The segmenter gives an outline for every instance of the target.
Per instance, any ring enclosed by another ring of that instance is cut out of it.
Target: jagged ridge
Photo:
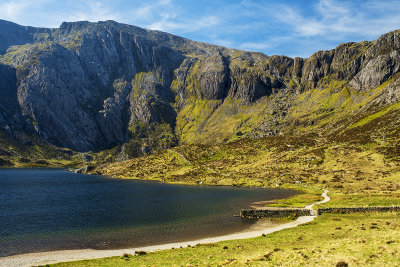
[[[391,32],[372,42],[350,43],[340,45],[334,50],[317,52],[307,59],[265,55],[237,50],[196,42],[173,35],[109,21],[95,23],[85,22],[63,23],[58,29],[48,29],[19,26],[10,22],[0,21],[0,126],[11,133],[35,134],[57,146],[72,148],[79,151],[100,150],[123,144],[119,153],[121,159],[155,151],[181,143],[215,143],[238,139],[244,136],[257,137],[281,134],[318,133],[346,135],[363,125],[352,127],[357,122],[398,102],[400,98],[398,87],[400,62],[400,31]],[[383,115],[395,116],[398,109],[396,105]],[[397,129],[398,125],[392,123],[389,129]]]

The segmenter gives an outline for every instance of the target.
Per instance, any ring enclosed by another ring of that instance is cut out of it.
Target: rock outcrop
[[[166,131],[167,136],[177,134],[176,124],[180,125],[181,131],[177,137],[188,134],[195,139],[200,136],[209,136],[211,141],[215,135],[215,127],[229,118],[235,118],[231,128],[220,134],[226,139],[230,136],[259,136],[274,135],[283,131],[288,125],[313,124],[309,119],[306,124],[294,116],[293,107],[304,105],[296,96],[303,92],[318,89],[330,88],[332,81],[341,81],[341,88],[362,92],[374,89],[394,77],[400,71],[400,31],[391,32],[372,42],[342,44],[333,50],[317,52],[307,59],[272,56],[242,51],[196,42],[158,31],[152,31],[110,21],[94,23],[86,22],[64,23],[56,29],[26,27],[0,20],[0,126],[12,133],[18,131],[29,131],[55,145],[81,151],[100,150],[118,145],[135,143],[136,150],[148,153],[157,150],[152,133]],[[380,103],[394,103],[400,99],[397,85],[384,90],[385,94],[380,96]],[[195,105],[196,101],[204,101],[211,108],[193,113],[191,118],[179,114],[189,105]],[[249,107],[259,109],[253,112],[259,119],[250,118]],[[177,141],[167,141],[163,146],[175,145]],[[260,108],[260,101],[265,101],[265,108]],[[177,122],[178,117],[184,121]]]

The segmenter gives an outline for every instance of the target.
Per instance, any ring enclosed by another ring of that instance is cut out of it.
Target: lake
[[[24,253],[68,249],[109,249],[153,245],[172,242],[192,240],[204,237],[226,234],[244,230],[254,222],[234,217],[241,209],[249,206],[252,202],[287,197],[293,195],[293,191],[273,189],[221,187],[173,185],[134,180],[113,179],[103,176],[70,173],[60,169],[0,169],[0,257]]]

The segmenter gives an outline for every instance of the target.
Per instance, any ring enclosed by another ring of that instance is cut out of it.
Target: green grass
[[[353,128],[359,127],[364,125],[387,114],[389,112],[395,110],[399,110],[400,108],[400,103],[396,103],[396,104],[391,105],[371,115],[364,118],[351,126],[350,125],[350,129]]]
[[[25,145],[10,136],[2,130],[0,130],[0,167],[15,167],[19,168],[36,167],[49,167],[62,168],[74,166],[82,166],[86,164],[81,157],[78,156],[79,154],[69,149],[61,148],[55,146],[47,143],[43,143],[40,139],[34,136],[22,135],[25,138],[30,140],[32,144]]]
[[[343,215],[325,214],[316,218],[313,222],[294,228],[288,229],[265,236],[251,239],[228,241],[211,244],[206,244],[188,248],[176,249],[150,253],[140,256],[134,256],[116,257],[56,264],[51,266],[184,266],[220,266],[229,264],[235,266],[334,266],[339,262],[345,262],[352,266],[400,266],[400,215],[396,213],[368,213],[366,214],[347,214]]]
[[[206,185],[219,185],[256,186],[299,190],[300,194],[290,198],[269,203],[269,206],[300,207],[321,200],[322,190],[304,187],[303,185],[329,189],[331,201],[318,207],[393,206],[400,206],[400,162],[392,155],[398,151],[385,148],[396,147],[397,139],[389,139],[384,145],[376,143],[358,144],[334,141],[327,138],[302,137],[279,137],[255,139],[243,139],[222,145],[187,145],[175,147],[171,151],[118,163],[109,164],[98,168],[100,172],[111,176],[128,178],[157,179],[172,183],[190,183],[195,184],[201,182]],[[255,239],[222,242],[215,245],[169,250],[136,257],[112,258],[78,262],[73,266],[96,266],[115,266],[128,264],[136,266],[162,266],[166,265],[179,266],[183,265],[216,266],[225,264],[262,266],[266,265],[313,266],[333,266],[342,260],[352,265],[375,266],[398,265],[400,247],[398,242],[400,218],[398,213],[362,213],[345,215],[325,214],[309,224]],[[183,155],[188,161],[183,161],[179,154]]]
[[[399,75],[395,74],[378,87],[367,90],[353,90],[347,80],[341,80],[337,72],[327,76],[319,81],[316,87],[310,83],[297,81],[283,75],[281,80],[289,89],[284,86],[271,95],[265,96],[250,104],[230,96],[223,100],[207,100],[202,95],[198,76],[209,71],[223,71],[223,66],[217,57],[207,64],[207,59],[198,55],[188,55],[192,64],[182,64],[182,71],[189,73],[183,81],[175,77],[170,88],[177,94],[174,105],[177,113],[176,125],[174,129],[165,123],[145,125],[139,121],[130,125],[132,139],[124,145],[125,157],[136,157],[142,154],[142,146],[150,147],[153,154],[118,162],[114,161],[121,156],[119,147],[91,154],[93,158],[92,164],[97,166],[93,173],[128,179],[154,180],[169,183],[212,185],[250,186],[293,189],[298,190],[299,194],[290,198],[270,203],[269,206],[299,207],[321,200],[321,190],[301,187],[304,185],[329,189],[331,201],[319,206],[326,207],[382,206],[400,205],[400,158],[399,103],[386,106],[374,106],[390,84],[397,82]],[[253,240],[231,241],[212,245],[166,251],[135,257],[115,258],[81,262],[74,265],[112,266],[119,265],[245,265],[334,265],[341,260],[353,265],[399,265],[399,218],[398,214],[355,214],[336,217],[332,215],[323,215],[310,224]],[[26,148],[11,140],[2,138],[0,131],[0,161],[4,164],[12,163],[15,167],[34,166],[36,161],[44,159],[52,166],[60,166],[85,164],[76,153],[71,156],[56,152],[53,147],[40,144]],[[231,55],[230,69],[233,81],[240,86],[246,86],[260,77],[267,79],[273,84],[275,78],[265,71],[275,59],[235,50]],[[132,91],[133,98],[149,93],[155,94],[156,84],[164,84],[151,73],[137,73]],[[351,50],[351,58],[343,59],[343,64],[337,67],[345,71],[375,43],[366,42],[357,44],[343,44],[338,48]],[[0,60],[10,65],[34,46],[14,46]],[[65,46],[72,49],[80,46],[81,38],[79,33],[69,37]],[[47,48],[47,44],[35,45],[35,53]],[[275,65],[277,71],[284,73],[285,64]],[[177,95],[182,89],[186,92],[186,100]],[[32,162],[20,162],[21,158],[32,157]],[[378,223],[379,230],[368,228],[373,223]],[[317,53],[309,59],[317,60]],[[119,88],[125,84],[113,84]],[[270,134],[277,136],[271,137],[262,137]],[[396,243],[385,243],[394,239]]]
[[[363,193],[355,194],[349,194],[351,195],[340,193],[330,193],[331,201],[323,204],[318,205],[318,207],[365,207],[388,206],[400,206],[400,193],[388,194],[361,194]]]
[[[186,183],[197,184],[201,181],[205,185],[225,185],[274,187],[297,190],[301,193],[290,198],[269,203],[269,206],[300,207],[321,200],[321,189],[303,187],[303,185],[329,189],[331,201],[318,207],[393,206],[400,206],[400,163],[392,156],[393,150],[383,150],[381,145],[374,143],[360,145],[302,136],[297,138],[289,137],[276,137],[252,140],[244,139],[222,145],[184,145],[157,154],[122,162],[104,165],[96,170],[102,173],[117,177],[128,178],[153,179],[171,183]],[[393,266],[399,264],[399,256],[400,218],[398,213],[361,213],[345,215],[325,214],[309,224],[275,233],[267,236],[253,239],[221,242],[217,244],[170,250],[134,257],[116,257],[89,261],[73,262],[72,266],[166,266],[183,266],[187,265],[214,266],[229,264],[240,266],[246,265],[261,266],[269,265],[300,266],[333,266],[342,261],[346,262],[350,265],[381,266]],[[188,160],[183,161],[181,154]],[[392,142],[384,146],[393,146]]]
[[[272,207],[293,207],[300,208],[313,203],[323,200],[322,194],[323,190],[319,189],[303,187],[302,186],[298,186],[287,184],[284,185],[279,188],[292,189],[296,190],[299,194],[296,195],[286,199],[276,200],[272,203],[266,205]]]

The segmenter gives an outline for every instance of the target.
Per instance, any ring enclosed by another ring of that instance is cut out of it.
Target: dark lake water
[[[273,189],[193,186],[172,185],[141,181],[114,179],[106,177],[72,173],[57,169],[0,169],[0,257],[23,253],[67,249],[82,249],[86,248],[103,249],[131,247],[158,244],[188,240],[204,237],[230,233],[248,228],[252,222],[232,216],[253,202],[293,196],[293,191],[285,191]]]

